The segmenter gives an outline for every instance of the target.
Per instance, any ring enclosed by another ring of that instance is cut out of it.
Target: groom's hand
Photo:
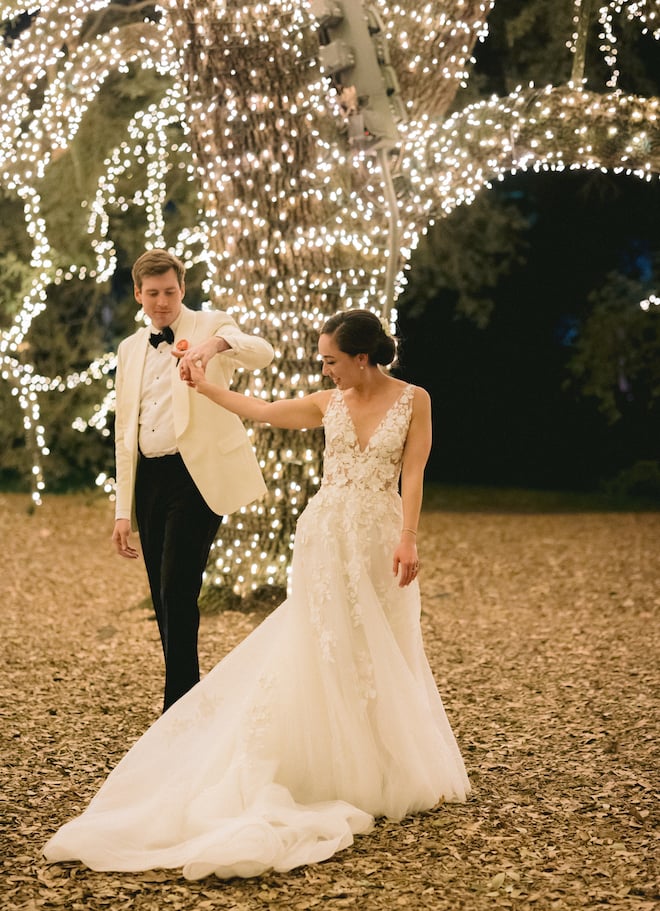
[[[130,526],[130,521],[125,518],[116,520],[112,536],[112,540],[119,555],[126,558],[135,559],[139,556],[138,551],[129,544]]]
[[[188,383],[192,381],[191,370],[192,364],[205,370],[209,362],[215,355],[227,350],[231,347],[224,338],[214,336],[192,347],[180,347],[180,342],[172,349],[172,355],[179,359],[179,371],[181,379]]]

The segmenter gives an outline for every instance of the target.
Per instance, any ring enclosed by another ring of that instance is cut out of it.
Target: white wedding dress
[[[376,815],[394,819],[435,806],[440,800],[464,801],[470,789],[464,766],[423,650],[418,584],[400,589],[392,572],[392,557],[400,535],[402,513],[398,487],[403,448],[411,415],[414,387],[407,385],[362,451],[341,391],[334,391],[324,418],[326,440],[323,483],[298,520],[289,598],[191,690],[155,722],[115,768],[83,814],[61,827],[43,849],[48,861],[79,860],[96,871],[128,871],[181,867],[187,878],[249,876],[321,861],[352,843],[354,834],[369,832]]]

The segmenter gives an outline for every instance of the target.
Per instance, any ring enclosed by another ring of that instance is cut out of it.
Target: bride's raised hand
[[[229,348],[228,344],[225,339],[218,336],[213,336],[192,346],[186,339],[179,339],[172,350],[172,356],[178,359],[181,379],[191,384],[193,366],[201,366],[204,370],[211,359]]]
[[[206,382],[205,366],[201,358],[187,361],[184,366],[183,362],[180,366],[180,377],[189,387],[199,389],[200,384]]]

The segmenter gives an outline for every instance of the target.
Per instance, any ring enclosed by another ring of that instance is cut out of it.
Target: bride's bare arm
[[[252,396],[248,396],[223,388],[208,381],[202,369],[194,365],[190,369],[191,377],[188,384],[217,404],[231,412],[248,419],[269,424],[273,426],[288,429],[303,429],[321,426],[324,412],[327,401],[328,393],[321,391],[302,397],[270,402]]]
[[[403,528],[416,532],[422,503],[424,470],[430,453],[432,440],[431,403],[429,394],[420,387],[416,387],[413,402],[413,410],[405,445],[403,457],[401,483],[401,492],[403,508]]]
[[[393,564],[394,575],[399,575],[399,586],[406,586],[417,576],[418,559],[416,540],[417,529],[422,503],[424,470],[430,453],[432,434],[430,397],[424,389],[417,387],[414,394],[413,411],[404,450],[401,477],[401,492],[403,511],[401,537],[394,553]]]

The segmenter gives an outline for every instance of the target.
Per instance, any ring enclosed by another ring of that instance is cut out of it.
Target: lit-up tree
[[[624,20],[660,39],[659,3],[618,0],[552,2],[554,22],[566,24],[567,55],[575,55],[571,81],[558,85],[519,87],[505,96],[461,104],[461,93],[473,99],[467,87],[476,43],[485,40],[494,0],[374,0],[363,4],[371,23],[382,24],[380,54],[389,53],[406,116],[397,120],[395,141],[372,144],[354,133],[355,93],[334,90],[319,68],[319,15],[339,5],[292,0],[257,2],[181,0],[78,3],[45,1],[38,8],[4,1],[5,44],[1,61],[0,174],[4,193],[22,202],[31,249],[31,284],[0,342],[2,379],[13,386],[34,461],[34,501],[39,502],[47,434],[39,421],[43,393],[97,380],[108,388],[89,424],[102,431],[112,406],[112,353],[102,354],[83,370],[60,376],[40,376],[25,355],[26,339],[54,288],[68,282],[108,282],[117,266],[116,226],[122,214],[139,210],[144,220],[143,245],[169,246],[190,265],[205,269],[204,292],[209,304],[229,310],[247,330],[258,330],[275,343],[276,358],[270,370],[240,379],[247,394],[286,398],[317,388],[322,380],[312,351],[323,318],[341,306],[369,307],[395,320],[389,308],[403,286],[406,263],[428,225],[503,177],[522,169],[595,168],[628,172],[648,181],[660,172],[658,98],[630,96],[618,90],[616,23]],[[284,582],[292,526],[319,474],[319,441],[265,428],[254,435],[271,493],[267,501],[234,516],[224,525],[209,578],[240,591]],[[79,138],[94,107],[117,79],[138,72],[152,77],[152,102],[132,113],[124,133],[101,151],[104,162],[91,192],[83,175],[74,188],[85,220],[73,228],[87,239],[87,247],[74,261],[50,230],[57,215],[42,191],[61,159],[80,155]],[[589,25],[597,20],[610,80],[598,92],[585,85],[583,75]],[[179,216],[173,236],[166,214],[175,176],[184,173],[197,198],[196,211],[185,223]],[[359,0],[340,0],[346,6],[359,6]]]

